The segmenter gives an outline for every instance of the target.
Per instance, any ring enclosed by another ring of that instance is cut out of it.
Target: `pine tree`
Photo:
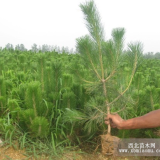
[[[4,78],[1,76],[0,77],[0,115],[2,115],[6,107],[6,87]]]
[[[26,96],[25,99],[26,105],[28,109],[33,109],[34,111],[35,118],[37,116],[38,116],[41,111],[40,102],[41,104],[42,99],[42,95],[40,87],[40,83],[37,81],[32,81],[34,82],[30,82],[28,85],[28,88],[26,92]]]
[[[132,44],[131,42],[128,46],[129,50],[127,55],[123,57],[124,36],[125,32],[124,28],[117,28],[112,30],[112,39],[105,41],[104,37],[104,30],[101,23],[99,14],[95,5],[93,1],[89,1],[84,4],[81,4],[80,6],[84,14],[86,22],[86,25],[90,34],[90,35],[85,36],[77,39],[77,49],[84,61],[86,67],[90,70],[90,74],[93,76],[92,81],[88,81],[89,91],[100,90],[105,99],[105,105],[107,109],[107,114],[109,114],[111,106],[127,91],[130,85],[133,78],[135,72],[138,59],[138,56],[142,54],[142,47],[140,43]],[[111,91],[110,87],[113,87],[113,90],[119,92],[119,86],[122,84],[117,84],[115,77],[120,75],[119,69],[123,61],[127,61],[129,63],[128,65],[131,70],[128,83],[125,87],[119,94],[114,96],[109,94]],[[110,133],[110,125],[107,132]]]
[[[128,49],[127,54],[123,53],[124,40],[125,28],[116,28],[112,30],[112,39],[105,41],[104,29],[101,23],[101,19],[95,4],[92,0],[79,5],[84,14],[84,18],[86,23],[86,26],[90,34],[77,39],[77,50],[81,57],[84,65],[87,70],[89,70],[88,75],[85,77],[79,73],[78,75],[81,80],[84,81],[88,92],[93,96],[87,104],[86,104],[83,112],[86,114],[86,120],[82,119],[79,120],[84,122],[84,129],[90,133],[96,131],[101,125],[103,132],[105,129],[103,125],[105,113],[110,114],[111,110],[118,112],[117,110],[121,110],[122,105],[125,105],[126,99],[124,95],[128,90],[131,84],[134,75],[137,68],[137,64],[140,60],[142,53],[142,45],[138,42],[134,44],[132,43],[128,44]],[[116,137],[110,137],[111,129],[110,125],[108,125],[107,135],[101,136],[102,140],[102,153],[111,152],[110,148],[104,145],[106,138],[109,138],[112,142]],[[121,65],[126,62],[129,69],[127,73],[127,77],[125,83],[122,83],[122,78],[123,80]],[[75,69],[78,70],[78,68]],[[68,113],[71,114],[71,112]]]

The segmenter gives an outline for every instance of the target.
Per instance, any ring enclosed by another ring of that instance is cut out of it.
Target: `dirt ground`
[[[0,147],[0,160],[53,160],[51,159],[56,160],[160,160],[160,157],[112,157],[106,157],[99,153],[94,154],[82,153],[78,153],[73,151],[64,153],[64,154],[59,157],[60,158],[55,157],[49,158],[44,156],[40,156],[36,158],[32,157],[34,156],[29,156],[29,157],[25,155],[25,150],[16,150],[12,147]]]
[[[0,160],[12,160],[10,159],[17,160],[22,160],[28,158],[24,155],[22,155],[26,152],[23,150],[14,150],[14,148],[12,147],[7,148],[9,147],[0,147]]]

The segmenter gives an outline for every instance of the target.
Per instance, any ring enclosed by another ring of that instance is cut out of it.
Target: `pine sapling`
[[[123,95],[127,92],[132,82],[136,69],[139,57],[142,53],[142,47],[141,43],[134,43],[136,44],[130,43],[128,46],[128,54],[124,55],[123,50],[124,40],[124,36],[125,32],[124,28],[119,28],[113,29],[112,34],[112,38],[106,41],[104,37],[104,30],[101,23],[100,16],[94,3],[94,1],[90,1],[80,5],[81,10],[84,14],[84,17],[88,31],[89,31],[89,35],[84,36],[77,39],[77,50],[83,60],[85,67],[89,70],[88,77],[92,77],[92,79],[78,75],[85,83],[89,92],[95,97],[99,96],[100,97],[102,96],[105,102],[100,104],[97,100],[93,100],[94,104],[93,105],[89,104],[94,109],[90,109],[92,114],[90,118],[85,123],[86,128],[94,128],[92,122],[97,125],[100,121],[97,119],[101,119],[101,124],[103,119],[106,114],[110,114],[113,107],[118,104],[117,102],[122,100]],[[101,139],[102,151],[103,154],[113,154],[113,141],[116,141],[118,138],[114,136],[111,136],[111,127],[112,126],[108,125],[107,135],[101,135]],[[118,79],[122,78],[120,70],[121,64],[126,61],[131,70],[129,73],[129,79],[127,83],[121,87],[121,81],[115,81]]]

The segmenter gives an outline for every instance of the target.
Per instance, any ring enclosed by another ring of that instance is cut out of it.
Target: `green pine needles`
[[[29,82],[28,87],[26,93],[26,99],[25,97],[26,105],[27,109],[25,111],[21,112],[22,116],[21,115],[21,120],[25,122],[26,126],[27,126],[30,133],[33,137],[38,137],[42,138],[47,136],[49,132],[49,124],[48,120],[44,117],[39,116],[45,111],[41,104],[42,102],[42,96],[40,83],[36,81],[34,81],[30,83]]]
[[[77,39],[77,50],[80,55],[82,62],[87,70],[88,75],[84,77],[82,73],[82,76],[79,71],[77,75],[85,83],[87,90],[92,96],[91,100],[86,104],[84,110],[82,111],[86,116],[86,120],[83,119],[84,125],[84,129],[89,131],[90,134],[94,128],[98,129],[98,126],[102,126],[101,130],[105,129],[103,125],[104,118],[105,114],[109,114],[111,110],[114,111],[121,110],[125,105],[127,99],[124,95],[128,90],[130,86],[137,67],[137,64],[142,54],[142,47],[141,43],[129,44],[127,54],[124,53],[124,40],[125,28],[117,28],[112,30],[112,38],[106,41],[105,38],[103,26],[102,27],[100,16],[95,4],[94,1],[89,1],[79,5],[84,14],[84,18],[86,23],[86,26],[90,34]],[[124,63],[129,68],[129,72],[123,74],[122,67]],[[108,133],[110,134],[111,130],[110,125],[108,127]],[[76,68],[77,70],[81,70],[80,68]]]
[[[118,112],[125,119],[141,116],[152,110],[160,109],[160,63],[159,59],[145,59],[142,54],[143,48],[141,42],[129,43],[127,49],[124,50],[125,28],[116,28],[112,30],[110,39],[105,39],[104,29],[101,20],[100,15],[93,0],[79,5],[83,13],[86,26],[89,34],[81,37],[76,40],[77,54],[70,54],[67,52],[59,53],[55,51],[41,52],[10,50],[4,49],[0,50],[0,133],[3,140],[8,140],[11,145],[13,140],[17,140],[26,148],[26,143],[29,143],[29,148],[37,142],[37,147],[33,146],[38,150],[48,154],[51,150],[58,154],[59,147],[74,144],[84,144],[84,139],[89,141],[96,136],[105,132],[111,133],[111,129],[104,124],[104,117],[111,112],[113,114]],[[149,132],[141,131],[120,131],[114,130],[119,137],[124,137],[128,136],[137,137],[150,135]]]
[[[34,137],[38,137],[42,138],[47,137],[47,136],[49,132],[49,124],[48,120],[44,117],[36,117],[32,122],[31,127],[30,125],[31,133],[32,133]]]
[[[26,92],[26,105],[28,109],[31,108],[35,111],[34,112],[35,116],[38,116],[38,111],[36,111],[40,109],[40,103],[42,99],[41,91],[40,87],[40,83],[35,81],[31,82],[28,86],[28,88]]]
[[[0,77],[0,115],[3,114],[4,110],[5,112],[6,104],[6,86],[4,78],[1,76]]]

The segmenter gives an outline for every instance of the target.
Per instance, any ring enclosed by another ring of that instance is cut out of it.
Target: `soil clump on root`
[[[101,139],[102,153],[104,155],[109,156],[114,154],[115,150],[118,146],[118,144],[120,140],[121,139],[115,136],[111,136],[110,134],[104,134],[106,135],[101,135]]]

